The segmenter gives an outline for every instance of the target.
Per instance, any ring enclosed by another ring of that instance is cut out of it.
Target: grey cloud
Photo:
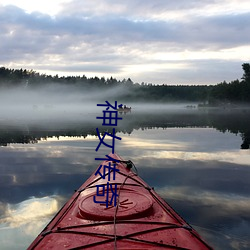
[[[190,25],[184,26],[183,25],[183,29],[187,35],[188,42],[192,42],[195,44],[199,43],[203,43],[203,46],[207,44],[213,47],[222,48],[240,46],[249,44],[250,36],[250,29],[248,24],[250,21],[250,13],[244,13],[246,14],[232,15],[226,15],[207,17],[199,18],[195,18]]]
[[[156,13],[157,15],[171,11],[181,10],[196,9],[208,4],[218,3],[218,1],[214,1],[204,0],[205,1],[192,0],[188,1],[184,0],[173,1],[169,0],[153,0],[155,1],[147,0],[130,0],[117,2],[116,0],[104,0],[106,1],[90,0],[82,1],[78,0],[74,0],[65,4],[65,9],[61,12],[65,15],[72,15],[89,16],[87,17],[96,16],[106,16],[107,13],[117,16],[121,16],[144,17],[149,17]]]
[[[104,1],[97,7],[97,11],[104,10],[92,17],[89,11],[96,2],[87,2],[88,6],[83,5],[81,1],[74,1],[70,3],[75,9],[79,10],[80,15],[68,15],[72,12],[69,4],[64,6],[68,12],[62,12],[54,17],[37,12],[29,14],[23,10],[14,6],[0,6],[0,44],[1,64],[20,61],[35,62],[37,69],[44,69],[48,68],[57,70],[77,72],[78,71],[115,73],[122,72],[125,65],[137,65],[151,63],[162,63],[156,60],[143,58],[144,52],[179,52],[184,50],[197,51],[202,49],[215,50],[235,47],[249,44],[250,36],[249,24],[250,20],[250,13],[234,15],[196,16],[187,21],[175,20],[165,20],[147,19],[147,14],[176,9],[180,7],[185,8],[196,8],[202,4],[195,1],[179,1],[175,3],[171,1],[145,1],[142,7],[141,1],[128,1],[126,5],[112,1]],[[202,77],[197,75],[201,72],[208,72],[208,66],[210,59],[202,61],[185,61],[192,68],[161,71],[157,72],[157,78],[174,79],[178,75],[185,82],[194,80],[198,82]],[[215,83],[224,80],[226,71],[215,69],[210,67],[210,80]],[[155,82],[152,78],[152,72],[145,72],[143,81],[150,81]],[[145,13],[145,19],[137,19],[133,13]],[[226,69],[230,68],[228,61],[222,61]],[[114,12],[111,7],[106,11],[107,5],[114,3]],[[50,60],[54,56],[59,56],[59,61]],[[233,73],[230,69],[226,76],[231,77]],[[78,66],[81,62],[89,65]],[[214,75],[211,79],[211,69]],[[203,5],[207,4],[211,1],[206,1]],[[234,64],[241,64],[241,62],[234,62]],[[195,67],[197,71],[191,71]],[[82,6],[87,8],[83,10]]]
[[[112,64],[110,65],[98,64],[79,65],[77,62],[76,64],[63,66],[57,65],[51,66],[50,69],[55,71],[68,72],[94,72],[98,73],[102,72],[103,73],[107,73],[111,72],[115,73],[120,71],[120,67]],[[46,67],[42,66],[40,66],[40,69],[46,69]]]
[[[178,21],[174,22],[160,21],[136,21],[127,17],[126,18],[114,16],[108,17],[100,17],[90,18],[59,16],[54,19],[47,15],[43,15],[39,13],[35,13],[27,14],[18,8],[7,6],[1,11],[2,17],[5,21],[1,25],[1,30],[7,32],[12,29],[16,31],[17,35],[21,34],[25,35],[24,39],[29,46],[39,43],[46,46],[53,45],[52,38],[55,36],[61,36],[66,35],[69,43],[74,43],[75,38],[70,37],[76,35],[76,39],[92,43],[105,41],[112,45],[122,43],[145,42],[143,43],[161,41],[167,43],[175,43],[182,47],[186,47],[191,48],[196,46],[201,47],[208,47],[212,46],[223,47],[230,47],[248,44],[250,37],[250,33],[248,24],[250,21],[250,13],[238,15],[232,15],[212,17],[197,17],[186,23]],[[20,36],[18,40],[17,46],[20,43]]]

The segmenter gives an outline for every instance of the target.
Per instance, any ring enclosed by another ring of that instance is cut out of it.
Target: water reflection
[[[200,110],[196,109],[192,110],[181,109],[173,110],[163,109],[143,111],[135,108],[132,113],[126,115],[122,115],[123,119],[119,124],[116,130],[120,132],[130,134],[135,130],[140,129],[163,128],[173,128],[208,127],[216,129],[223,133],[227,131],[241,136],[242,140],[240,143],[239,148],[244,149],[248,149],[250,144],[250,109],[240,110]],[[15,120],[3,121],[0,124],[0,145],[6,146],[12,143],[37,143],[39,140],[54,137],[66,136],[79,137],[86,137],[89,135],[96,135],[96,128],[99,124],[99,130],[103,133],[111,128],[109,127],[100,127],[100,125],[95,118],[99,113],[87,114],[78,114],[73,120],[49,119],[34,121],[26,121],[19,120],[17,123]]]
[[[184,115],[180,112],[162,115],[158,114],[141,114],[137,117],[132,113],[126,115],[123,125],[118,128],[118,135],[123,139],[116,144],[116,150],[123,158],[132,160],[138,168],[139,174],[149,185],[154,186],[157,192],[168,202],[190,223],[195,226],[204,237],[217,249],[250,249],[250,200],[249,196],[250,192],[249,180],[250,176],[250,157],[249,150],[239,150],[242,143],[242,132],[246,133],[250,123],[246,117],[244,124],[235,116],[227,118],[218,114],[208,115],[205,111],[199,114],[195,111]],[[102,156],[109,152],[103,147],[98,152],[94,152],[99,140],[95,135],[96,124],[76,123],[50,124],[46,129],[39,126],[31,127],[24,133],[22,129],[16,130],[12,127],[12,134],[8,130],[1,130],[1,138],[5,132],[5,141],[8,146],[0,148],[0,232],[1,249],[25,249],[58,209],[97,167],[98,162],[93,159],[98,156]],[[34,144],[21,144],[14,140],[25,134],[38,141]]]
[[[35,220],[36,221],[41,222],[43,218],[52,215],[57,212],[59,208],[57,200],[52,196],[50,197],[36,198],[34,197],[16,204],[7,204],[4,210],[5,214],[4,218],[0,219],[0,223],[7,226],[7,225],[12,228],[14,228],[29,224],[33,224],[28,227],[26,227],[25,232],[30,234],[34,231],[30,230],[30,226],[34,225]]]
[[[0,218],[0,235],[1,249],[22,249],[30,244],[30,239],[36,237],[38,230],[42,230],[46,224],[49,218],[50,220],[61,206],[60,202],[60,197],[51,196],[51,197],[36,198],[32,198],[28,199],[16,204],[4,204],[4,208],[2,214]]]

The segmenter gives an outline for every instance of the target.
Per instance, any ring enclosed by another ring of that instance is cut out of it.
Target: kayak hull
[[[70,199],[32,243],[28,249],[131,249],[212,249],[188,223],[175,212],[171,206],[167,203],[131,169],[131,161],[126,162],[116,154],[108,155],[113,159],[121,161],[119,163],[109,160],[103,162],[98,166],[97,170],[104,166],[115,166],[116,171],[110,172],[106,168],[104,179],[95,171],[90,177],[74,194]],[[109,196],[108,202],[112,198],[117,198],[117,206],[113,203],[105,203],[103,193]],[[97,187],[103,187],[103,191],[97,190]],[[114,172],[115,172],[115,180],[111,178]]]

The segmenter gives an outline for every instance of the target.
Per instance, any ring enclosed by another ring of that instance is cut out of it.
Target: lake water
[[[181,106],[164,106],[156,108],[145,108],[135,107],[130,114],[121,114],[122,119],[116,128],[117,134],[123,140],[116,142],[115,151],[126,160],[131,159],[136,166],[141,177],[151,186],[189,223],[216,249],[250,249],[250,152],[249,148],[250,136],[250,110],[211,110],[187,109]],[[64,110],[61,116],[53,114],[53,110],[43,114],[43,110],[35,107],[37,116],[25,117],[5,117],[0,119],[0,239],[1,249],[25,249],[73,193],[90,175],[96,168],[99,163],[94,158],[102,157],[110,151],[102,145],[98,152],[95,151],[99,141],[95,131],[97,127],[103,132],[108,129],[101,125],[102,121],[95,118],[102,113],[97,111],[82,113],[76,113]]]

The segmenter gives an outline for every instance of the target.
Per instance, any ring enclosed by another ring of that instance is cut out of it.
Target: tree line
[[[228,83],[225,81],[221,83],[214,86],[211,90],[211,92],[209,96],[209,103],[214,104],[219,104],[223,102],[226,103],[226,102],[237,103],[250,103],[250,65],[249,63],[246,63],[242,64],[243,73],[241,80],[235,80]]]
[[[202,102],[211,105],[219,105],[229,103],[250,103],[250,64],[247,63],[242,64],[243,74],[242,78],[228,82],[224,81],[215,85],[169,85],[165,84],[161,85],[154,85],[150,83],[134,83],[130,78],[121,80],[111,77],[106,79],[103,77],[91,77],[89,78],[84,75],[80,76],[64,76],[60,77],[57,75],[54,76],[45,74],[41,74],[33,70],[19,69],[11,69],[3,67],[0,67],[0,87],[13,87],[36,88],[49,85],[55,83],[79,88],[83,91],[87,91],[97,89],[107,89],[117,87],[122,87],[123,91],[122,90],[116,95],[116,99],[131,101],[149,101],[160,102],[181,101]]]

